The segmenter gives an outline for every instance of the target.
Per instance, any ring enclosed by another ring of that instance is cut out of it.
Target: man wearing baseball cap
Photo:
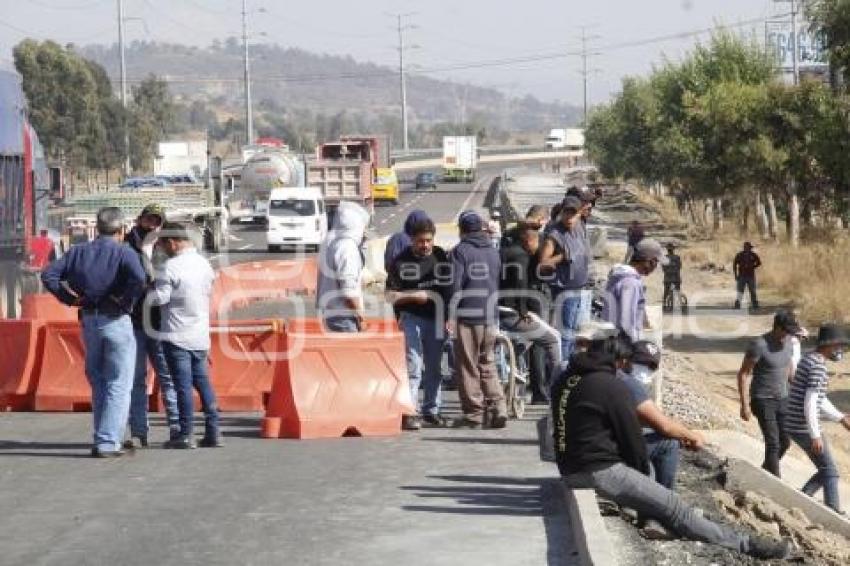
[[[582,317],[582,304],[590,304],[589,298],[584,298],[584,294],[589,294],[587,288],[590,276],[590,251],[581,217],[581,211],[584,205],[578,197],[570,195],[565,197],[561,204],[559,221],[547,235],[540,257],[540,264],[541,275],[548,277],[548,281],[556,308],[556,320],[562,336],[562,360],[567,363],[575,348],[575,334],[586,317]]]
[[[129,417],[130,439],[124,445],[125,449],[134,447],[132,438],[136,438],[142,447],[147,447],[149,430],[148,413],[148,400],[146,383],[148,359],[154,369],[165,409],[170,432],[170,438],[174,438],[179,432],[179,419],[176,393],[171,375],[164,354],[161,341],[154,338],[151,332],[159,332],[161,328],[161,310],[159,306],[149,305],[145,306],[143,301],[138,301],[131,315],[136,343],[136,362]],[[146,273],[148,285],[152,284],[154,277],[154,255],[160,229],[166,218],[165,208],[156,203],[150,203],[144,207],[137,218],[134,226],[126,235],[125,242],[138,254]],[[157,258],[164,262],[164,257]]]
[[[801,328],[792,312],[783,310],[776,313],[771,331],[753,340],[747,350],[737,377],[738,390],[741,407],[741,418],[747,422],[755,414],[765,441],[765,452],[763,468],[777,477],[781,477],[780,461],[790,445],[790,439],[785,428],[785,415],[787,411],[788,385],[792,356],[791,350],[786,345],[786,337],[801,333]]]
[[[451,252],[452,278],[449,327],[455,335],[455,364],[459,377],[459,392],[463,417],[452,423],[455,428],[481,429],[486,420],[492,428],[504,428],[507,422],[507,410],[504,392],[498,378],[495,363],[495,342],[498,331],[498,309],[497,302],[500,278],[501,264],[498,250],[492,244],[489,236],[484,230],[484,221],[478,213],[470,210],[462,212],[458,219],[458,226],[461,240]]]
[[[640,340],[642,331],[648,327],[645,309],[646,303],[645,289],[642,279],[654,272],[659,264],[666,265],[667,259],[663,249],[659,242],[650,238],[644,238],[635,245],[629,264],[617,264],[609,273],[604,296],[603,319],[612,323],[634,341]]]
[[[848,344],[848,337],[840,326],[826,323],[819,330],[816,350],[806,354],[801,360],[791,384],[785,426],[793,441],[806,452],[812,462],[817,468],[816,472],[803,487],[802,491],[811,497],[823,487],[825,504],[837,512],[841,513],[839,497],[839,473],[827,443],[821,434],[820,415],[833,422],[841,422],[845,429],[850,430],[850,416],[839,411],[825,395],[828,389],[829,375],[826,365],[827,361],[837,362],[843,359],[844,352]]]

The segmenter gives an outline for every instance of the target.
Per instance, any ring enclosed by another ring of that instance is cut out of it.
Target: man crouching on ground
[[[187,228],[178,223],[167,222],[163,225],[158,244],[169,258],[162,269],[156,276],[154,288],[147,298],[153,305],[162,305],[162,336],[164,353],[176,388],[180,431],[179,437],[165,443],[164,448],[190,449],[195,447],[193,436],[193,387],[198,391],[205,416],[205,434],[199,445],[203,447],[223,447],[219,431],[219,416],[216,398],[208,376],[208,354],[211,345],[209,315],[211,292],[215,275],[207,260],[198,253],[192,242]]]
[[[560,472],[568,486],[575,489],[593,488],[602,496],[622,506],[634,509],[640,516],[658,521],[675,533],[686,538],[715,544],[759,558],[787,558],[791,550],[790,541],[780,541],[747,535],[710,521],[699,515],[676,494],[651,478],[646,446],[630,392],[625,384],[616,377],[617,360],[629,358],[621,351],[631,347],[628,341],[618,337],[593,340],[588,351],[574,355],[568,367],[553,387],[552,398],[556,458]]]

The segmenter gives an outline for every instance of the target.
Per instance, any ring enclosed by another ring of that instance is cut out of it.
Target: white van
[[[276,251],[285,246],[318,250],[328,230],[328,224],[325,205],[320,189],[311,187],[272,188],[268,202],[267,219],[267,245],[269,251]]]

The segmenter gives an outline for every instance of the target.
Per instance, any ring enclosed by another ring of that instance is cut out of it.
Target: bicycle
[[[682,315],[686,316],[688,313],[688,300],[686,295],[681,292],[681,283],[665,283],[662,307],[663,305],[663,312],[670,313],[674,312],[677,306],[680,308]]]

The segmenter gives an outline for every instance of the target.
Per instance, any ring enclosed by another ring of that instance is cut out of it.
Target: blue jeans
[[[198,392],[205,417],[205,438],[212,439],[217,438],[219,433],[219,414],[216,398],[209,379],[208,370],[208,351],[204,350],[192,351],[181,348],[169,342],[162,342],[163,348],[170,372],[176,389],[179,420],[180,438],[191,439],[193,435],[193,423],[194,409],[193,388]]]
[[[824,491],[824,501],[827,506],[839,513],[841,513],[839,497],[839,473],[826,441],[822,436],[823,446],[822,454],[815,454],[812,450],[812,440],[808,434],[790,433],[791,438],[800,448],[804,450],[812,462],[817,467],[817,471],[803,486],[802,491],[809,496],[814,496],[822,487]]]
[[[419,316],[404,311],[400,313],[399,323],[405,337],[406,358],[411,396],[415,406],[417,404],[420,382],[423,386],[424,394],[420,414],[439,414],[441,399],[441,368],[443,341],[438,335],[438,328],[435,320]]]
[[[663,436],[656,433],[644,434],[644,437],[647,447],[648,456],[652,466],[653,477],[658,483],[671,490],[674,490],[679,458],[679,444],[678,440]]]
[[[107,452],[120,450],[127,424],[135,362],[136,348],[131,321],[129,315],[109,316],[94,313],[82,315],[82,329],[85,346],[85,362],[86,374],[92,390],[92,411],[94,427],[93,444],[97,450]]]
[[[562,291],[566,296],[559,297],[557,300],[561,302],[560,322],[562,362],[566,366],[575,349],[575,336],[582,321],[582,304],[584,299],[582,291]],[[590,305],[588,301],[587,305],[588,309]]]
[[[147,362],[149,358],[155,371],[172,438],[179,430],[179,414],[175,389],[163,350],[161,342],[148,337],[143,328],[137,326],[134,330],[136,342],[136,354],[135,371],[130,403],[129,423],[131,435],[137,437],[146,437],[149,431],[148,414],[148,401],[146,384],[147,368]]]
[[[325,325],[328,330],[335,332],[359,332],[357,321],[354,317],[338,316],[334,317],[329,317],[325,319]]]

